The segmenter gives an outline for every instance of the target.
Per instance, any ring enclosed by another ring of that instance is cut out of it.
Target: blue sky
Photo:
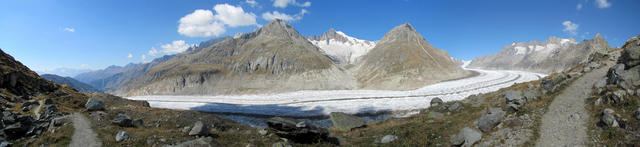
[[[388,31],[395,26],[409,22],[433,45],[449,52],[451,56],[468,60],[477,56],[491,54],[496,52],[513,41],[545,40],[551,36],[567,38],[572,37],[579,41],[591,38],[599,31],[613,47],[620,46],[630,37],[640,34],[637,26],[640,22],[637,16],[640,12],[640,0],[538,0],[534,1],[508,0],[349,0],[200,0],[187,1],[167,0],[110,0],[106,1],[66,0],[62,1],[42,0],[0,0],[0,48],[34,70],[44,71],[58,68],[91,69],[105,68],[110,65],[121,65],[149,61],[164,54],[176,54],[188,46],[213,38],[249,32],[268,22],[267,18],[284,18],[303,35],[318,35],[332,28],[342,31],[351,36],[367,40],[379,40]]]

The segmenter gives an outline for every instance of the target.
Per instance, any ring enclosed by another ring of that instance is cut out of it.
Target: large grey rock
[[[112,123],[117,125],[121,127],[134,127],[132,119],[128,116],[128,115],[120,113],[111,121]]]
[[[270,131],[277,135],[281,137],[286,138],[295,142],[306,143],[311,143],[320,141],[327,138],[329,133],[326,129],[310,124],[308,124],[303,127],[297,127],[296,125],[301,121],[294,119],[290,118],[278,117],[272,117],[274,118],[267,119],[266,122]]]
[[[609,127],[618,127],[619,125],[616,119],[616,118],[613,113],[614,113],[614,111],[608,108],[603,111],[603,112],[601,120],[603,123]]]
[[[621,85],[619,84],[620,87],[627,89],[631,89],[631,86],[640,86],[640,66],[635,66],[635,67],[622,71],[619,76],[624,81],[626,85]]]
[[[502,120],[504,118],[505,112],[498,108],[492,108],[488,111],[490,112],[486,112],[483,114],[481,116],[478,120],[478,127],[484,132],[488,131],[497,126]]]
[[[166,145],[166,147],[212,147],[211,142],[213,142],[213,138],[211,137],[203,137],[193,140],[184,142],[174,145]]]
[[[462,138],[463,142],[461,144],[459,139],[454,140],[456,144],[453,145],[458,145],[462,144],[463,147],[469,147],[473,146],[473,144],[482,139],[482,133],[479,131],[468,127],[464,127],[457,135],[457,137]],[[454,143],[452,140],[452,144]]]
[[[464,109],[464,108],[460,102],[456,101],[447,108],[449,110],[447,111],[453,112],[457,112],[463,109]]]
[[[450,137],[450,143],[454,146],[461,146],[465,141],[465,140],[464,136],[456,134],[452,135]]]
[[[340,112],[333,112],[329,114],[334,127],[341,131],[351,131],[352,129],[362,127],[366,125],[364,120],[359,117],[354,116],[350,115]]]
[[[381,140],[380,143],[384,144],[392,142],[398,139],[398,137],[394,135],[388,135],[384,136]]]
[[[443,100],[441,98],[435,97],[437,98],[433,98],[430,102],[430,107],[435,107],[443,104]]]
[[[639,120],[640,120],[640,108],[639,108],[635,111],[634,116],[635,118]]]
[[[85,103],[85,108],[86,106],[87,110],[92,111],[105,110],[105,106],[104,102],[103,102],[100,100],[96,98],[89,98],[86,104]]]
[[[623,80],[620,76],[624,70],[624,64],[616,64],[608,70],[606,77],[607,77],[607,84],[609,84],[613,85],[617,84]]]
[[[627,69],[630,68],[634,67],[640,64],[640,41],[639,36],[635,36],[628,40],[623,47],[623,49],[624,49],[618,62],[625,64]]]
[[[551,92],[555,92],[558,86],[565,80],[566,80],[566,75],[565,75],[561,73],[551,77],[553,78],[543,79],[541,82],[541,87],[545,90]]]
[[[524,95],[525,100],[528,101],[533,101],[537,99],[539,96],[540,98],[541,92],[534,89],[528,89],[530,90],[526,90],[523,95]]]
[[[129,138],[130,136],[131,135],[127,132],[123,130],[119,131],[115,137],[116,141],[116,142],[120,142],[125,140]]]
[[[193,136],[197,135],[200,136],[206,136],[210,134],[210,132],[207,126],[201,121],[197,121],[191,129],[191,130],[188,135]]]
[[[526,100],[523,95],[522,97],[522,92],[520,91],[515,91],[509,90],[511,91],[507,91],[504,95],[507,106],[509,106],[510,109],[508,110],[512,110],[516,111],[520,109],[526,102]]]
[[[617,90],[612,93],[611,98],[614,102],[615,103],[620,104],[624,103],[627,94],[626,91],[622,90]]]
[[[599,80],[595,83],[594,82],[593,88],[604,88],[607,84],[607,79],[609,78],[605,77],[604,78]]]

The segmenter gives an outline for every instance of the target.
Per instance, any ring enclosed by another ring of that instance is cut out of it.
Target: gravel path
[[[71,147],[100,147],[102,146],[102,142],[97,138],[97,134],[92,130],[91,126],[91,122],[82,114],[78,113],[74,113],[72,116],[72,120],[74,129],[74,131],[71,142],[69,145]]]
[[[607,66],[594,70],[591,72],[587,73],[575,81],[559,94],[550,105],[548,111],[543,115],[540,130],[541,135],[536,146],[544,147],[559,146],[588,146],[588,137],[586,123],[589,119],[588,113],[585,107],[585,99],[588,97],[594,83],[605,76],[608,69],[614,63],[608,63]]]

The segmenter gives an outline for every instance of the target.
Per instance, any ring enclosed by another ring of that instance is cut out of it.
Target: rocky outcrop
[[[327,139],[328,135],[328,131],[326,129],[313,125],[309,124],[305,124],[297,119],[278,117],[274,117],[267,120],[266,122],[268,126],[270,131],[281,137],[286,138],[295,142],[306,143],[311,143],[316,142]]]
[[[375,47],[368,52],[352,69],[360,88],[369,89],[380,89],[401,90],[414,89],[438,82],[464,77],[472,74],[464,70],[459,66],[455,64],[446,51],[438,49],[425,40],[408,22],[392,29],[377,43]]]
[[[363,119],[359,117],[353,116],[340,112],[333,112],[329,115],[334,127],[341,131],[350,131],[355,128],[363,127],[366,125],[364,120]]]
[[[597,52],[604,52],[610,49],[609,45],[599,33],[592,39],[578,43],[573,39],[568,39],[551,37],[544,42],[535,41],[527,42],[515,42],[505,47],[496,54],[474,58],[468,67],[472,68],[491,69],[514,70],[519,70],[537,72],[551,74],[549,73],[560,72],[569,69],[587,60],[592,53]]]

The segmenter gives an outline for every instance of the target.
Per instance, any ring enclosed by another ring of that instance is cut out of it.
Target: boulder
[[[595,84],[594,82],[593,88],[604,88],[607,84],[608,77],[607,79],[607,77],[603,77],[605,78],[598,80]]]
[[[182,128],[181,132],[186,133],[188,133],[191,129],[191,127],[190,126],[186,126]]]
[[[398,139],[398,137],[394,135],[388,135],[384,136],[381,140],[380,143],[384,144],[392,142]]]
[[[441,98],[435,97],[437,98],[433,98],[430,102],[430,107],[433,107],[438,106],[442,104],[443,104],[443,100]]]
[[[213,138],[211,137],[204,137],[193,140],[184,142],[174,145],[166,145],[166,147],[212,147],[211,142],[213,142]]]
[[[456,135],[453,136],[451,141],[452,145],[460,146],[458,145],[460,145],[464,147],[469,147],[473,146],[473,144],[482,139],[482,134],[480,131],[467,127],[465,127]]]
[[[635,111],[634,116],[635,118],[639,120],[640,120],[640,108],[639,108]]]
[[[49,98],[47,98],[43,100],[44,104],[47,105],[53,104],[53,100]]]
[[[622,79],[620,76],[620,75],[624,70],[624,64],[616,64],[608,70],[606,77],[607,77],[607,84],[614,85],[618,84]]]
[[[447,111],[453,112],[457,112],[463,109],[464,109],[464,108],[460,102],[456,101],[447,108],[449,110]]]
[[[389,143],[394,141],[398,139],[398,136],[392,135],[388,135],[383,137],[382,138],[380,141],[380,143]]]
[[[258,130],[258,133],[263,136],[268,134],[268,131],[266,129],[262,128]]]
[[[362,119],[362,118],[350,115],[340,112],[333,112],[329,114],[334,127],[341,131],[350,131],[355,128],[364,127],[366,122]]]
[[[537,99],[541,94],[541,92],[533,89],[528,89],[530,90],[526,90],[523,95],[524,95],[525,101],[532,101]]]
[[[31,126],[20,123],[16,123],[11,125],[5,126],[5,128],[3,130],[4,134],[10,139],[16,139],[21,138],[25,136],[29,130],[30,127]]]
[[[617,121],[616,122],[616,118],[613,113],[615,112],[611,109],[608,108],[603,111],[603,112],[601,120],[606,126],[611,127],[618,127],[619,125]]]
[[[86,104],[85,105],[86,109],[90,111],[94,111],[105,110],[105,106],[104,102],[96,98],[89,98]]]
[[[37,101],[29,101],[24,103],[23,103],[21,107],[23,112],[27,112],[31,110],[34,106],[39,105],[41,104]]]
[[[129,138],[130,136],[131,135],[127,132],[123,130],[119,131],[115,137],[116,141],[116,142],[120,142],[125,140]]]
[[[621,104],[625,101],[627,92],[623,90],[616,90],[616,92],[615,90],[611,96],[611,98],[614,102],[615,103]]]
[[[619,75],[623,82],[624,80],[626,85],[620,85],[619,83],[619,86],[625,89],[631,89],[631,86],[640,86],[640,66],[638,66],[622,71]]]
[[[205,126],[202,121],[197,121],[191,129],[188,135],[193,136],[197,135],[198,136],[206,136],[210,134],[210,132],[206,124]]]
[[[478,127],[484,132],[486,132],[497,126],[502,120],[504,118],[505,112],[498,108],[492,108],[488,111],[481,115],[477,122],[478,123]]]
[[[295,142],[304,143],[310,143],[317,142],[321,140],[327,139],[329,133],[326,129],[310,124],[308,124],[303,127],[297,127],[296,125],[301,121],[294,119],[290,118],[278,117],[274,117],[266,120],[268,127],[269,131],[281,137],[291,140]]]
[[[120,113],[111,121],[112,123],[117,125],[121,127],[134,127],[132,119],[128,116],[128,115]]]
[[[136,128],[140,128],[144,127],[144,121],[141,119],[137,119],[133,121],[133,126],[138,127]]]
[[[637,35],[636,37],[633,37],[627,41],[623,47],[623,51],[620,57],[618,62],[621,63],[625,64],[627,69],[630,68],[634,67],[640,64],[640,40]]]
[[[566,75],[560,73],[550,78],[543,79],[540,84],[543,89],[550,92],[555,92],[556,89],[558,85],[559,85],[567,78]]]
[[[579,72],[571,72],[568,74],[568,78],[576,78],[580,76],[582,74]]]
[[[509,110],[517,111],[518,110],[524,105],[526,101],[521,91],[517,91],[509,90],[511,91],[507,91],[504,95],[507,106],[509,106],[510,109]]]

